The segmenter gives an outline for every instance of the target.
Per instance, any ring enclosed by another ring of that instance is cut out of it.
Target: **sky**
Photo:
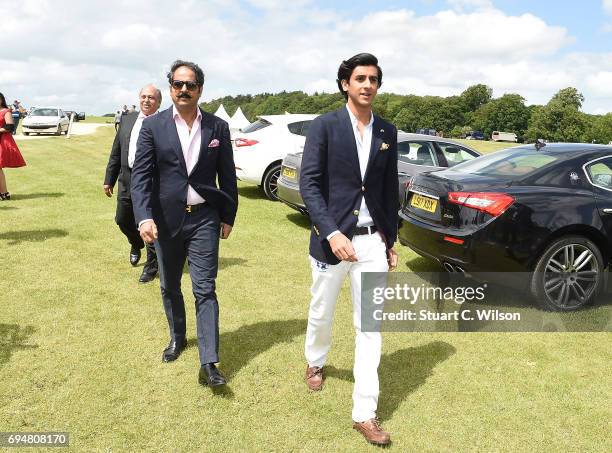
[[[0,90],[10,102],[17,98],[27,107],[53,106],[95,114],[111,113],[125,104],[138,104],[139,88],[151,82],[162,88],[164,108],[170,105],[166,74],[174,59],[193,60],[206,71],[203,102],[228,95],[301,90],[308,93],[337,91],[335,79],[340,62],[361,51],[376,54],[384,73],[381,92],[442,96],[458,95],[468,86],[483,82],[492,88],[495,99],[506,93],[519,93],[530,104],[544,104],[560,89],[573,85],[585,96],[583,112],[598,114],[612,112],[612,0],[553,1],[549,0],[327,0],[187,0],[172,2],[155,0],[105,1],[31,0],[0,0],[4,38],[0,58]]]

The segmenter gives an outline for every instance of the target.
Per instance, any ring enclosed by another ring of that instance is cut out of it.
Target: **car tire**
[[[262,188],[267,198],[273,201],[278,201],[277,191],[278,189],[278,179],[280,176],[281,168],[281,164],[279,163],[271,166],[266,172],[263,178],[262,183]]]
[[[29,136],[31,134],[28,132],[23,132],[24,137],[25,136]]]
[[[597,245],[585,237],[581,236],[565,236],[554,241],[547,247],[537,262],[531,282],[531,292],[539,306],[548,311],[558,311],[562,312],[573,311],[592,303],[602,287],[604,276],[604,264],[602,255]]]
[[[56,136],[61,136],[62,132],[62,130],[61,125],[58,125],[57,131],[55,133]]]

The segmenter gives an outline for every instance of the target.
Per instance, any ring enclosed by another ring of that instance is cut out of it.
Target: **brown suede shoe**
[[[385,432],[382,428],[378,419],[377,418],[373,418],[361,423],[355,422],[353,424],[353,428],[361,433],[369,443],[376,445],[383,446],[389,445],[391,441],[389,433]]]
[[[323,367],[310,367],[307,365],[305,376],[305,380],[310,391],[319,391],[322,389],[324,377],[323,374]]]

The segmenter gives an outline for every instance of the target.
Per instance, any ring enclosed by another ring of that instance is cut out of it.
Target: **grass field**
[[[376,451],[351,429],[353,334],[348,286],[344,288],[337,310],[326,388],[318,394],[308,393],[302,380],[304,370],[303,345],[311,276],[307,259],[308,219],[280,204],[266,201],[257,188],[240,184],[240,212],[231,239],[222,242],[218,286],[221,314],[221,368],[231,381],[227,393],[215,395],[197,384],[198,367],[193,304],[187,303],[189,347],[176,363],[162,364],[160,355],[167,342],[167,326],[160,298],[158,282],[143,286],[136,283],[142,269],[128,266],[129,246],[113,221],[116,202],[103,196],[102,181],[114,130],[112,126],[99,129],[96,135],[20,142],[28,167],[5,171],[14,199],[0,204],[0,431],[69,431],[72,451],[280,451]],[[394,442],[391,451],[420,451],[597,452],[610,451],[611,334],[607,333],[472,333],[389,333],[384,335],[379,413]],[[400,270],[432,270],[436,268],[400,245]],[[183,291],[191,301],[189,279],[184,279]]]

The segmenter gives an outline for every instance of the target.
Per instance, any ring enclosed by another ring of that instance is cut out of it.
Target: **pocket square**
[[[380,147],[380,151],[384,151],[388,149],[389,148],[389,144],[388,144],[384,142],[383,142]]]
[[[218,139],[214,139],[209,143],[208,147],[211,148],[220,146],[220,143]]]

